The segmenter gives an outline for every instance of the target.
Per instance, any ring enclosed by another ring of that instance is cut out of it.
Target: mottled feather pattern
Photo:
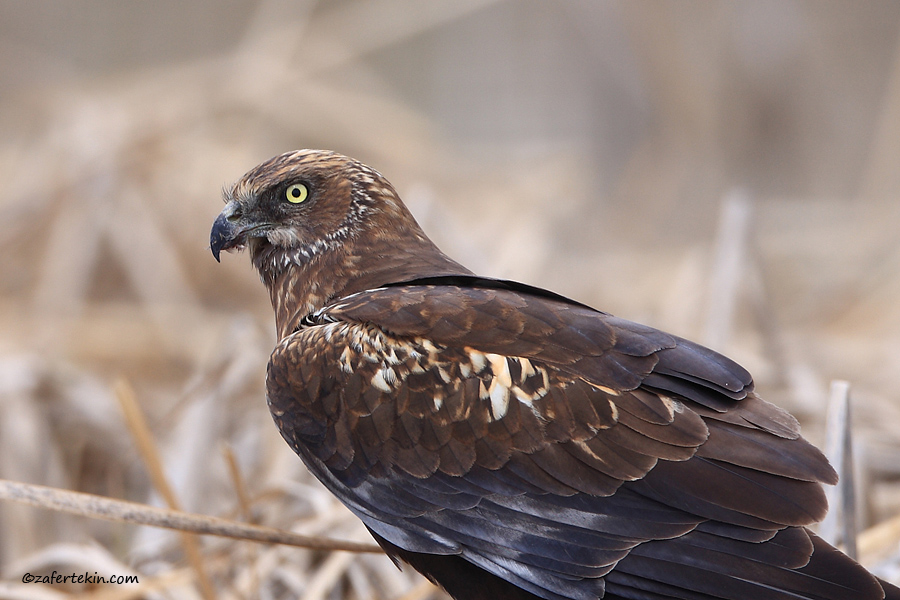
[[[878,580],[804,528],[823,518],[827,507],[821,483],[835,483],[836,475],[822,454],[802,438],[795,418],[756,395],[751,374],[728,358],[682,338],[606,314],[548,291],[514,282],[478,277],[440,252],[423,233],[386,178],[361,163],[332,152],[304,150],[280,155],[250,171],[226,195],[228,204],[211,231],[212,252],[247,246],[271,297],[279,341],[268,365],[267,398],[279,431],[312,472],[363,521],[388,554],[414,566],[458,600],[669,600],[864,600],[900,600],[900,590]],[[309,187],[309,199],[296,207],[280,201],[278,193],[297,181]]]
[[[451,348],[423,338],[397,338],[373,326],[355,323],[326,321],[321,325],[305,327],[285,340],[274,354],[270,374],[282,365],[323,361],[334,366],[326,376],[293,369],[285,383],[298,392],[284,409],[273,403],[273,411],[290,410],[295,419],[298,401],[313,419],[337,430],[350,432],[356,444],[343,447],[331,444],[336,438],[301,440],[315,448],[318,458],[339,470],[346,470],[354,459],[360,462],[355,467],[375,476],[394,465],[413,476],[428,477],[438,470],[449,475],[463,475],[475,464],[493,470],[507,463],[511,452],[531,454],[555,441],[568,440],[582,445],[586,461],[591,459],[587,441],[616,422],[616,409],[609,394],[557,370],[543,367],[524,357],[506,357],[469,348]],[[572,386],[584,388],[574,415],[568,402],[558,403],[548,394],[551,388],[564,390]]]
[[[678,349],[649,328],[649,339],[642,338],[642,329],[601,314],[587,321],[580,308],[539,302],[540,313],[534,315],[527,298],[493,290],[409,286],[372,290],[343,300],[316,313],[320,324],[311,323],[281,343],[285,350],[298,349],[286,358],[286,365],[324,362],[331,365],[333,393],[304,381],[291,381],[294,402],[311,390],[310,402],[327,397],[325,418],[337,433],[326,441],[353,439],[354,445],[313,445],[319,459],[340,472],[347,482],[366,476],[384,476],[393,466],[420,479],[437,471],[459,476],[475,465],[491,470],[506,468],[538,487],[562,494],[581,492],[602,496],[614,493],[622,482],[646,478],[648,487],[664,474],[693,482],[719,469],[715,482],[731,476],[734,484],[713,489],[714,503],[679,500],[682,506],[714,519],[739,510],[780,525],[813,523],[824,510],[824,495],[816,484],[806,486],[807,506],[790,509],[778,502],[779,512],[753,506],[762,493],[787,495],[818,479],[800,464],[801,478],[793,478],[794,471],[772,459],[788,449],[767,442],[764,453],[734,451],[731,442],[741,429],[717,422],[718,410],[710,410],[706,421],[690,407],[707,408],[686,397],[672,397],[644,389],[628,390],[629,379],[615,376],[626,358],[656,366],[655,353]],[[592,347],[574,355],[558,339],[577,336],[560,332],[577,327],[592,333]],[[686,465],[661,468],[649,475],[659,458],[685,462],[699,450],[714,462],[695,460]],[[802,440],[790,439],[790,445],[808,454],[808,463],[821,464],[821,454]],[[466,331],[498,331],[484,341]],[[513,378],[513,372],[527,389],[535,385],[537,394],[528,396]],[[418,441],[425,430],[432,445]],[[440,319],[445,325],[440,329],[428,321]],[[458,347],[459,340],[480,345]],[[738,403],[725,395],[719,402]],[[532,319],[545,327],[529,325]],[[431,331],[428,339],[417,335]]]

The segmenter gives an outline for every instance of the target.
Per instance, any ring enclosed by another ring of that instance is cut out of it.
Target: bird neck
[[[365,290],[425,277],[452,275],[472,275],[472,272],[443,254],[426,236],[422,235],[402,240],[369,240],[365,243],[346,242],[337,248],[306,258],[297,253],[269,248],[272,253],[264,263],[268,266],[262,269],[262,261],[254,261],[269,292],[275,315],[277,333],[279,341],[297,330],[302,319],[337,299]]]

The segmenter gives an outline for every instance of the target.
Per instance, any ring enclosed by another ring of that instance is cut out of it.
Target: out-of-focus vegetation
[[[900,514],[900,109],[900,3],[851,1],[446,0],[112,2],[100,0],[0,3],[0,477],[161,505],[112,390],[119,377],[131,381],[161,454],[165,474],[182,508],[318,535],[365,541],[364,529],[311,478],[279,437],[264,405],[264,371],[274,335],[268,300],[245,256],[227,256],[217,265],[206,246],[221,188],[270,155],[301,147],[327,147],[361,159],[389,177],[430,235],[445,251],[478,272],[548,287],[608,311],[712,344],[752,369],[761,395],[795,412],[811,440],[822,443],[828,382],[838,377],[852,382],[861,523],[865,528]],[[175,533],[73,517],[3,502],[0,506],[0,598],[200,598],[201,588]],[[200,557],[219,598],[383,599],[436,597],[440,594],[380,556],[320,552],[203,538]],[[140,575],[141,586],[28,586],[18,583],[23,574],[56,570]],[[897,581],[896,557],[872,566]],[[743,198],[740,219],[729,218],[729,198]],[[239,484],[225,459],[231,450],[238,460]]]

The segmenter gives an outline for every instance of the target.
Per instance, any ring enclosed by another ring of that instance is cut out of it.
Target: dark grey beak
[[[210,248],[215,259],[220,262],[220,255],[221,251],[238,246],[244,243],[244,234],[236,224],[236,222],[240,215],[240,206],[235,202],[229,202],[220,214],[218,215],[213,224],[210,235]]]

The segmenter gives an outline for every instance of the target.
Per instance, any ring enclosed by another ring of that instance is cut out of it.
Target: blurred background
[[[329,148],[358,158],[388,176],[437,245],[475,271],[547,287],[606,311],[709,344],[751,369],[762,395],[797,414],[809,439],[822,445],[830,380],[851,382],[860,524],[867,528],[900,514],[900,6],[894,0],[769,0],[709,1],[519,0],[159,1],[52,0],[0,3],[0,392],[0,477],[162,505],[114,394],[114,381],[127,380],[135,390],[181,508],[318,535],[365,541],[366,533],[304,470],[272,425],[264,400],[265,363],[276,340],[268,298],[245,255],[228,255],[217,265],[208,251],[209,229],[221,206],[220,190],[273,154],[304,147]],[[0,598],[208,598],[185,560],[179,536],[166,531],[81,518],[0,502]],[[201,556],[218,599],[419,599],[444,597],[408,570],[401,573],[383,556],[325,553],[204,537]],[[24,586],[21,575],[56,570],[140,575],[141,586]],[[900,580],[896,557],[869,563],[885,577]]]

